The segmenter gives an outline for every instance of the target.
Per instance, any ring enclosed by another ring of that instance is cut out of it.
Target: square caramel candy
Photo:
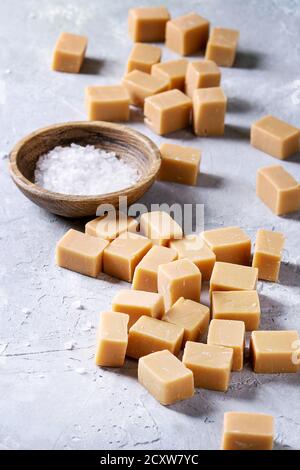
[[[251,125],[251,144],[256,148],[272,156],[282,160],[288,158],[300,150],[300,129],[297,128],[271,115],[267,115]]]
[[[221,450],[254,450],[272,450],[273,446],[274,432],[274,420],[271,415],[259,413],[239,412],[228,412],[224,414],[224,422],[222,443]]]
[[[258,276],[258,269],[256,268],[229,263],[221,262],[216,262],[213,269],[212,275],[210,281],[210,291],[234,291],[255,290],[257,282]]]
[[[134,70],[139,70],[146,73],[151,73],[151,69],[154,64],[158,64],[161,59],[161,51],[160,47],[156,46],[150,44],[136,43],[133,47],[128,59],[126,72],[128,73]]]
[[[164,264],[173,261],[177,259],[177,254],[175,250],[162,246],[154,245],[143,258],[137,266],[134,273],[132,288],[138,290],[142,290],[152,292],[157,292],[158,289],[157,284],[158,268],[160,264]]]
[[[141,316],[129,330],[128,345],[126,354],[130,357],[137,359],[148,354],[158,351],[167,350],[176,355],[178,355],[182,344],[184,329],[178,325],[172,324],[147,316]]]
[[[218,66],[213,61],[207,60],[203,60],[199,61],[189,62],[187,69],[185,81],[185,92],[189,97],[193,98],[193,93],[195,89],[202,88],[219,87],[221,80],[221,72]]]
[[[256,330],[259,328],[261,312],[259,298],[256,290],[250,291],[216,291],[212,292],[212,316],[214,319],[231,320],[244,321],[246,331],[251,331]]]
[[[125,87],[130,97],[130,102],[134,105],[139,107],[143,107],[144,105],[145,98],[158,94],[167,90],[169,86],[167,78],[156,77],[144,72],[138,70],[134,70],[129,73],[122,79],[122,83]]]
[[[284,236],[282,233],[259,229],[256,236],[255,249],[253,259],[252,266],[258,268],[258,278],[261,279],[276,282],[278,281],[280,267],[283,247],[284,245]]]
[[[185,346],[182,362],[185,366],[193,372],[195,387],[200,387],[206,389],[225,392],[228,388],[233,360],[233,349],[216,345],[211,345],[188,341]]]
[[[82,64],[84,60],[85,54],[87,47],[87,39],[85,36],[81,36],[74,34],[62,32],[59,37],[57,42],[55,48],[52,61],[52,69],[56,71],[71,73],[77,73],[80,71]]]
[[[295,180],[293,176],[286,171],[283,167],[279,165],[271,166],[260,168],[257,173],[256,186],[256,195],[277,215],[281,215],[300,210],[300,184]]]
[[[162,296],[157,293],[127,289],[123,289],[116,294],[112,302],[112,310],[116,312],[126,313],[130,316],[129,323],[130,328],[140,317],[144,315],[156,318],[161,318],[164,313],[164,304]]]
[[[253,331],[251,335],[250,346],[250,353],[254,372],[259,373],[271,374],[276,373],[295,373],[300,371],[300,342],[298,332],[293,330],[277,331],[261,331]]]
[[[231,29],[223,28],[214,28],[212,31],[207,44],[205,56],[205,59],[214,61],[217,65],[225,67],[232,67],[234,63],[236,55],[237,48],[239,37],[239,31]]]
[[[122,313],[117,314],[113,312],[102,312],[100,315],[100,319],[97,337],[97,346],[95,358],[96,364],[100,366],[117,367],[122,367],[124,363],[128,340],[127,328],[129,319],[129,315]]]
[[[154,76],[167,78],[169,81],[169,89],[178,89],[184,92],[185,84],[185,79],[188,62],[186,59],[178,59],[156,64],[152,66],[151,73]]]
[[[98,217],[88,222],[85,226],[85,233],[92,236],[97,237],[111,241],[118,237],[121,234],[127,231],[132,232],[136,232],[138,225],[137,220],[124,214],[112,211],[107,214],[103,216]]]
[[[195,134],[199,136],[220,136],[224,134],[225,124],[225,118],[227,103],[227,99],[221,87],[215,87],[213,88],[201,88],[194,90],[193,97],[193,125]]]
[[[135,268],[144,256],[150,249],[152,245],[150,240],[137,234],[129,232],[125,232],[111,242],[109,246],[104,250],[103,261],[103,270],[105,273],[128,282],[132,282],[132,280]]]
[[[217,345],[234,349],[233,350],[233,354],[232,371],[239,371],[243,369],[243,363],[245,343],[245,323],[241,321],[212,319],[210,323],[208,332],[207,343],[209,345]]]
[[[201,285],[201,274],[197,266],[187,259],[182,259],[167,263],[159,266],[158,271],[158,291],[164,298],[165,311],[167,310],[181,297],[199,302],[200,301]]]
[[[170,247],[176,250],[178,255],[178,259],[188,259],[194,263],[198,268],[201,272],[203,281],[209,280],[216,260],[216,256],[213,252],[200,237],[196,236],[187,236],[180,240],[172,240],[170,243]]]
[[[183,342],[190,341],[196,341],[207,331],[210,318],[210,312],[208,307],[192,300],[180,297],[164,315],[162,320],[179,326],[184,328],[184,333]]]
[[[140,7],[138,8],[129,9],[128,22],[129,35],[134,42],[163,42],[165,39],[166,22],[170,19],[170,15],[166,7]]]
[[[202,232],[201,236],[210,249],[215,253],[217,261],[246,265],[250,265],[251,247],[251,241],[247,234],[239,227],[226,227]]]
[[[162,211],[151,211],[153,212],[142,213],[140,220],[140,231],[142,235],[151,239],[152,243],[157,245],[161,245],[165,246],[168,245],[170,240],[175,239],[181,239],[183,235],[182,230],[178,223],[166,212]]]
[[[163,135],[183,129],[190,125],[190,121],[192,105],[192,100],[179,90],[174,89],[146,98],[144,109],[145,122],[153,131],[159,135]]]
[[[128,121],[129,117],[129,110],[130,98],[126,88],[122,85],[109,85],[105,86],[90,86],[85,89],[85,96],[86,106],[89,120],[104,121],[108,121],[112,122],[117,121]]]
[[[184,56],[193,54],[205,48],[208,39],[209,31],[209,23],[206,19],[195,13],[190,13],[188,14],[168,21],[166,28],[166,46],[179,54]]]
[[[139,359],[138,366],[138,380],[158,402],[164,405],[171,405],[178,401],[192,397],[194,394],[194,382],[192,372],[175,356],[167,350],[149,354]]]
[[[102,261],[104,249],[108,246],[109,241],[93,237],[72,229],[70,229],[60,240],[57,244],[56,249],[56,262],[58,266],[92,277],[97,277],[102,269]]]
[[[158,176],[159,180],[167,181],[190,185],[196,185],[201,159],[201,151],[195,148],[173,144],[163,143],[160,148],[161,157],[162,157],[160,170]]]

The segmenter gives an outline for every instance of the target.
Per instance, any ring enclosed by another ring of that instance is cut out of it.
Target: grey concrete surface
[[[194,398],[169,407],[160,406],[136,381],[136,362],[127,360],[125,369],[112,370],[95,368],[93,361],[95,334],[99,312],[110,307],[111,300],[118,289],[127,285],[103,275],[97,281],[57,268],[54,261],[55,243],[70,226],[83,228],[83,221],[68,221],[45,212],[23,197],[10,180],[6,155],[18,139],[37,128],[57,122],[86,119],[83,101],[84,87],[91,84],[116,83],[122,75],[131,46],[126,27],[128,8],[140,2],[124,0],[0,0],[0,193],[0,449],[216,449],[220,447],[223,413],[229,410],[245,410],[272,413],[276,420],[276,449],[300,448],[299,375],[254,375],[247,363],[243,372],[233,373],[230,389],[226,394],[197,389]],[[240,224],[254,240],[258,227],[283,231],[287,237],[279,284],[259,282],[262,308],[262,329],[300,329],[300,214],[296,213],[286,217],[276,217],[255,197],[255,179],[257,167],[279,163],[249,145],[249,126],[254,120],[267,113],[272,113],[300,127],[300,0],[241,0],[179,1],[167,2],[173,16],[194,10],[211,20],[212,24],[240,29],[241,37],[236,67],[223,70],[223,85],[229,100],[225,138],[198,139],[186,130],[161,139],[145,128],[138,113],[134,113],[130,125],[144,132],[158,144],[163,140],[195,145],[204,152],[198,186],[194,188],[157,182],[142,200],[147,203],[156,202],[204,203],[206,228]],[[80,75],[52,73],[49,65],[54,44],[61,30],[86,34],[89,38],[88,58]],[[300,181],[300,154],[282,164]],[[163,59],[177,56],[163,48]],[[143,0],[142,4],[161,4],[160,0]]]

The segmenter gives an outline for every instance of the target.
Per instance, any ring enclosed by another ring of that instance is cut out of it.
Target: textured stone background
[[[103,275],[98,281],[56,267],[54,261],[54,244],[70,226],[83,227],[82,221],[68,221],[45,212],[23,197],[10,180],[6,155],[17,140],[35,129],[56,122],[85,119],[83,100],[84,87],[89,84],[114,83],[122,76],[131,44],[126,31],[127,10],[139,2],[123,0],[50,0],[0,0],[0,133],[0,189],[1,193],[0,216],[0,447],[4,449],[40,448],[63,449],[128,449],[217,449],[220,444],[223,412],[229,410],[246,410],[272,413],[276,419],[276,448],[299,448],[300,422],[299,393],[300,375],[254,375],[248,366],[240,373],[234,373],[228,394],[198,390],[194,398],[170,407],[162,407],[136,382],[136,363],[128,360],[123,370],[104,370],[94,367],[95,328],[100,310],[108,308],[116,291],[126,284]],[[262,327],[269,329],[300,328],[300,292],[299,213],[286,217],[275,217],[255,196],[255,175],[258,167],[278,163],[275,159],[249,147],[249,127],[252,121],[268,112],[300,126],[300,4],[299,0],[254,0],[247,2],[240,0],[180,1],[166,2],[174,16],[193,10],[210,19],[213,24],[241,29],[240,47],[235,69],[223,70],[223,85],[229,100],[225,138],[218,139],[197,139],[188,131],[176,133],[167,140],[195,145],[203,150],[202,173],[196,188],[157,182],[144,198],[146,203],[157,202],[205,203],[205,228],[239,224],[254,238],[258,227],[284,231],[287,239],[279,285],[259,282],[262,308]],[[54,44],[61,30],[86,34],[89,38],[88,58],[81,75],[70,75],[51,72],[49,65]],[[282,164],[300,180],[300,154]],[[140,114],[134,113],[131,125],[143,131],[158,143],[162,140],[144,128]],[[160,0],[143,0],[143,4],[161,4]],[[164,50],[164,60],[176,56]]]

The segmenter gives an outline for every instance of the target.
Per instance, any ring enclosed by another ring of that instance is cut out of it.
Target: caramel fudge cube
[[[214,28],[212,31],[206,48],[205,59],[214,61],[217,65],[225,67],[231,67],[234,65],[239,37],[239,31],[225,28]]]
[[[179,326],[184,328],[184,333],[183,342],[190,341],[197,341],[207,330],[210,318],[210,312],[208,307],[192,300],[180,297],[165,314],[162,319],[162,320]]]
[[[298,331],[260,331],[252,331],[250,343],[250,350],[254,372],[270,374],[275,373],[294,373],[300,371],[300,345]]]
[[[182,343],[184,331],[182,327],[172,324],[147,316],[141,316],[130,329],[128,341],[127,356],[137,359],[148,354],[158,351],[167,350],[176,355],[179,353]]]
[[[215,253],[217,261],[246,265],[250,265],[251,247],[251,240],[241,228],[237,227],[226,227],[202,232],[201,236],[210,249]]]
[[[209,345],[217,345],[234,349],[233,350],[233,355],[232,370],[237,371],[242,370],[243,366],[243,362],[245,343],[245,326],[244,322],[240,321],[222,320],[217,319],[213,319],[210,323],[208,332],[207,343]]]
[[[151,73],[151,69],[154,64],[158,64],[161,59],[161,49],[158,47],[150,44],[136,43],[133,48],[128,59],[127,67],[126,71],[128,73],[134,70],[139,70],[146,73]]]
[[[52,63],[52,69],[56,71],[71,73],[78,73],[80,70],[84,59],[87,46],[87,38],[83,36],[63,32],[60,35],[56,44],[53,56]]]
[[[277,215],[281,215],[300,210],[300,185],[281,165],[276,165],[274,166],[264,167],[259,169],[257,173],[256,188],[256,195]]]
[[[285,159],[291,156],[300,150],[300,129],[296,128],[281,120],[268,114],[251,125],[251,144],[258,149],[279,159]]]
[[[152,66],[151,73],[154,76],[166,78],[169,80],[169,89],[176,89],[184,91],[185,85],[185,79],[188,62],[186,59],[178,59],[156,64]]]
[[[162,211],[153,211],[142,214],[140,221],[140,231],[142,235],[151,239],[152,243],[158,245],[162,245],[164,246],[168,244],[170,240],[175,239],[181,239],[183,235],[182,230],[178,223],[166,212]]]
[[[107,215],[98,217],[88,222],[85,226],[85,233],[92,236],[97,237],[111,241],[118,237],[121,234],[127,231],[134,232],[137,230],[138,224],[137,220],[124,214],[118,213],[111,211]]]
[[[102,269],[102,264],[103,252],[108,245],[108,241],[98,238],[92,237],[76,230],[70,229],[61,239],[57,244],[56,249],[56,262],[58,266],[92,277],[97,277]]]
[[[222,391],[227,391],[229,383],[233,358],[233,349],[215,345],[211,345],[188,341],[185,346],[182,362],[185,366],[193,372],[195,387],[199,387],[211,390]]]
[[[166,46],[179,54],[184,56],[193,54],[205,48],[208,39],[209,29],[209,22],[204,18],[195,13],[190,13],[188,14],[168,21],[166,28]]]
[[[142,72],[138,70],[134,70],[129,73],[123,78],[122,83],[127,90],[130,97],[131,104],[139,107],[143,107],[144,105],[145,98],[155,95],[168,90],[168,80],[165,78],[155,77],[147,73]]]
[[[231,320],[244,321],[246,331],[251,331],[256,330],[259,328],[261,312],[259,298],[256,290],[251,291],[218,291],[212,292],[212,315],[214,319]]]
[[[197,180],[201,158],[201,151],[192,147],[187,147],[165,143],[161,145],[160,150],[162,159],[158,179],[182,184],[193,185],[197,185]]]
[[[256,268],[245,266],[230,263],[220,262],[216,262],[214,266],[210,282],[210,291],[234,291],[255,290],[257,282],[258,276],[258,269]]]
[[[272,450],[273,446],[274,430],[274,418],[270,415],[258,413],[238,412],[228,412],[224,414],[224,424],[222,444],[222,450]]]
[[[213,61],[207,60],[202,60],[200,61],[195,61],[188,64],[186,76],[185,81],[185,92],[189,97],[193,98],[193,93],[195,89],[202,88],[219,87],[221,80],[221,72],[218,66]]]
[[[198,268],[188,259],[182,259],[167,263],[159,266],[158,271],[158,291],[164,298],[165,309],[167,310],[181,297],[199,302],[201,289],[201,274]]]
[[[170,15],[168,11],[165,7],[141,7],[137,8],[129,9],[128,24],[129,34],[134,42],[163,42],[165,39],[166,22],[170,19]]]
[[[177,251],[178,259],[186,258],[193,262],[198,268],[201,272],[203,281],[209,280],[216,260],[216,256],[213,252],[200,237],[196,236],[187,236],[180,240],[172,240],[169,246]]]
[[[125,232],[111,242],[109,246],[104,250],[103,261],[103,270],[105,273],[128,282],[132,282],[134,271],[136,267],[143,257],[148,252],[152,245],[150,240],[134,233],[129,232]]]
[[[142,290],[152,292],[157,292],[157,284],[158,268],[160,264],[164,264],[173,261],[177,259],[177,254],[175,250],[162,246],[154,245],[148,252],[136,267],[134,274],[132,288],[138,290]]]
[[[161,318],[164,313],[164,304],[162,296],[157,293],[127,289],[123,289],[116,294],[112,302],[112,310],[115,312],[127,313],[129,316],[129,327],[131,327],[140,317],[144,315],[155,318]]]
[[[252,266],[258,268],[258,278],[261,279],[276,282],[278,281],[280,267],[283,247],[284,245],[284,236],[282,233],[259,229],[257,234],[253,259]]]
[[[102,366],[117,367],[122,367],[124,363],[128,340],[127,325],[128,327],[129,316],[123,313],[117,314],[113,312],[102,312],[100,315],[100,320],[97,338],[97,348],[95,358],[96,365]]]
[[[159,135],[164,135],[188,127],[190,123],[190,118],[192,106],[192,101],[183,93],[179,90],[174,89],[146,98],[144,109],[145,122],[153,131]]]
[[[216,87],[214,88],[203,88],[194,90],[193,97],[193,125],[195,134],[202,137],[209,136],[220,136],[224,134],[225,124],[225,116],[227,103],[227,99],[221,87]]]
[[[129,110],[130,98],[126,88],[122,85],[109,85],[107,86],[90,86],[86,88],[85,95],[86,106],[89,120],[98,120],[115,122],[113,121],[128,121],[129,117]]]
[[[178,401],[192,397],[194,393],[194,384],[193,375],[191,371],[183,365],[181,361],[168,350],[160,351],[141,357],[138,363],[138,380],[158,402],[164,405],[170,405]]]

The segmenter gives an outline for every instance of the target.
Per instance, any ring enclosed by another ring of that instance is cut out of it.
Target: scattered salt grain
[[[138,170],[117,157],[114,152],[107,152],[90,145],[84,147],[76,144],[71,144],[71,146],[65,147],[56,147],[48,153],[41,156],[37,162],[35,172],[35,182],[40,186],[51,191],[65,194],[82,195],[95,195],[108,193],[125,189],[138,181],[139,175]]]
[[[76,371],[74,372],[76,372],[81,375],[83,375],[87,373],[85,369],[83,368],[78,368],[74,370]]]
[[[31,314],[31,310],[27,308],[23,308],[22,311],[22,312],[25,316],[29,316]]]
[[[81,330],[84,331],[90,331],[93,327],[93,326],[91,322],[87,322],[84,326],[82,326]]]
[[[72,307],[77,310],[84,310],[85,307],[84,307],[83,303],[79,300],[74,302],[73,301]]]
[[[64,348],[67,350],[73,350],[75,346],[75,343],[73,341],[69,341],[65,343],[64,344]]]

